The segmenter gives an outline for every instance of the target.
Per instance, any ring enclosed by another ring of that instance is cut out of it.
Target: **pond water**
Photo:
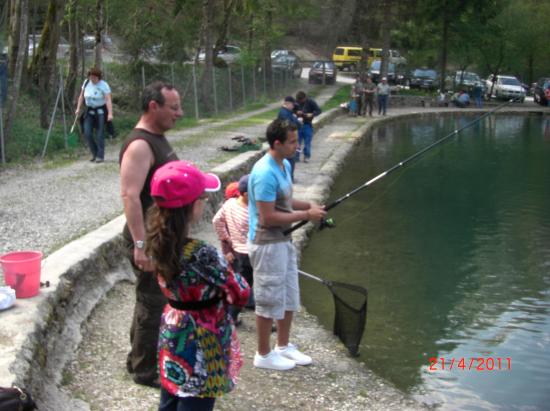
[[[469,128],[447,143],[427,153],[423,158],[377,182],[329,212],[336,222],[336,228],[314,233],[303,255],[301,269],[328,279],[366,286],[369,291],[367,324],[359,356],[371,369],[420,401],[446,409],[550,409],[550,116],[497,115],[486,119]],[[399,120],[376,128],[357,146],[335,184],[332,199],[339,197],[439,138],[473,120],[473,116],[437,116],[420,119]],[[333,308],[326,286],[301,278],[303,304],[319,317],[325,326],[332,328]],[[431,357],[438,359],[433,371],[429,369]]]

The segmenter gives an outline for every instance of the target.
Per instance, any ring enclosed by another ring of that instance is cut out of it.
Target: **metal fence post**
[[[246,95],[245,78],[244,65],[241,65],[241,74],[242,90],[243,102],[243,106],[247,105],[246,104]]]
[[[216,71],[214,66],[212,66],[212,77],[213,91],[214,103],[215,113],[217,116],[218,112],[217,91],[216,84]]]
[[[63,120],[64,137],[64,141],[65,149],[69,148],[68,147],[68,140],[67,129],[65,112],[64,95],[64,84],[63,79],[62,68],[60,65],[59,70],[59,76],[61,95],[62,118]]]
[[[323,69],[322,73],[323,77],[322,84],[325,85],[326,85],[326,73],[325,64],[326,64],[323,60],[322,65],[323,63]]]
[[[255,102],[257,99],[256,81],[256,74],[255,76],[256,71],[256,67],[254,65],[252,69],[253,88],[253,97]]]
[[[275,74],[273,68],[271,71],[271,90],[272,94],[274,93],[275,89]]]
[[[41,156],[42,160],[45,156],[50,137],[55,119],[56,112],[58,107],[62,89],[60,87],[57,94],[57,96],[51,118],[45,142]]]
[[[196,120],[199,120],[199,110],[198,99],[197,86],[196,71],[196,67],[194,63],[193,62],[192,70],[193,84],[194,96],[195,116]]]
[[[228,82],[229,100],[229,107],[232,112],[233,109],[233,102],[232,87],[232,83],[231,66],[228,65]]]

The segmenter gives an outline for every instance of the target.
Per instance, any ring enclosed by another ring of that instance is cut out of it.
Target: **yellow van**
[[[363,47],[339,46],[334,50],[332,58],[335,64],[338,69],[343,70],[347,68],[355,68],[358,63],[362,61],[363,55]]]

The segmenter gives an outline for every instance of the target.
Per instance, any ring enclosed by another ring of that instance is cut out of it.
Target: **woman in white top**
[[[83,85],[78,100],[76,111],[76,115],[78,116],[82,107],[83,102],[85,102],[86,110],[84,114],[83,127],[83,131],[93,156],[90,161],[100,163],[104,162],[104,145],[105,123],[112,121],[113,117],[111,90],[108,84],[102,80],[102,71],[96,68],[91,68],[88,73],[88,78]],[[96,132],[94,137],[94,128]]]

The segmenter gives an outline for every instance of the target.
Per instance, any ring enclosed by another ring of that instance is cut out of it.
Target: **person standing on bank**
[[[368,110],[368,113],[371,118],[372,117],[372,113],[374,106],[374,98],[376,91],[377,87],[373,82],[371,77],[369,76],[367,79],[364,89],[365,99],[365,115]]]
[[[158,359],[161,387],[159,411],[212,411],[217,398],[232,390],[243,362],[235,328],[227,309],[228,305],[243,306],[249,297],[249,286],[239,274],[233,272],[220,252],[212,245],[189,237],[190,226],[201,220],[209,192],[216,192],[222,187],[219,179],[215,174],[204,173],[188,162],[174,161],[161,166],[154,174],[151,183],[151,193],[155,202],[147,214],[147,235],[146,250],[155,262],[159,286],[168,300],[161,319],[158,349]]]
[[[298,148],[295,160],[300,162],[300,151],[304,152],[304,162],[307,163],[311,156],[311,145],[314,132],[312,122],[315,117],[321,114],[321,109],[315,101],[307,96],[305,92],[299,91],[296,95],[296,104],[295,108],[297,116],[303,119],[303,124],[299,131],[299,137]],[[302,143],[303,145],[303,151],[302,149]]]
[[[387,82],[387,78],[382,76],[381,82],[377,85],[378,103],[378,115],[383,114],[385,117],[386,113],[388,100],[390,93],[390,87]]]
[[[113,120],[112,98],[110,86],[102,78],[102,71],[97,68],[91,68],[88,73],[88,77],[83,84],[78,100],[75,114],[78,116],[84,102],[86,109],[84,114],[83,127],[83,131],[92,155],[91,162],[102,163],[104,160],[104,155],[105,123]],[[95,139],[94,136],[94,128],[95,130]]]
[[[133,376],[135,383],[159,387],[157,367],[157,347],[160,319],[166,300],[153,273],[154,267],[149,257],[145,252],[145,241],[146,233],[144,219],[147,209],[154,203],[150,193],[150,185],[153,174],[157,168],[170,161],[177,160],[177,156],[165,137],[165,132],[173,128],[176,122],[183,114],[179,93],[172,86],[162,82],[156,82],[147,86],[143,91],[142,102],[143,113],[137,124],[123,143],[119,156],[121,180],[121,193],[127,222],[123,232],[123,237],[128,253],[128,257],[136,275],[136,303],[130,333],[131,350],[127,358],[127,369]]]
[[[283,104],[279,111],[277,118],[281,120],[285,120],[295,125],[295,126],[299,131],[302,127],[302,123],[298,117],[295,112],[296,101],[293,96],[286,96],[283,102]],[[293,183],[294,181],[295,159],[297,155],[299,158],[299,146],[296,147],[296,152],[292,154],[292,156],[287,158],[290,164],[291,168],[291,178]]]
[[[249,197],[249,218],[248,251],[254,274],[254,287],[257,339],[257,349],[253,363],[255,367],[277,370],[287,370],[299,365],[307,365],[312,363],[312,359],[298,350],[289,340],[290,331],[293,314],[300,306],[296,251],[289,234],[283,233],[292,223],[304,220],[319,221],[326,215],[324,207],[292,198],[292,183],[288,158],[295,152],[297,145],[297,129],[294,123],[277,119],[268,126],[266,134],[270,150],[253,166],[249,179],[248,189]],[[271,350],[270,342],[273,320],[277,320],[277,346]]]

